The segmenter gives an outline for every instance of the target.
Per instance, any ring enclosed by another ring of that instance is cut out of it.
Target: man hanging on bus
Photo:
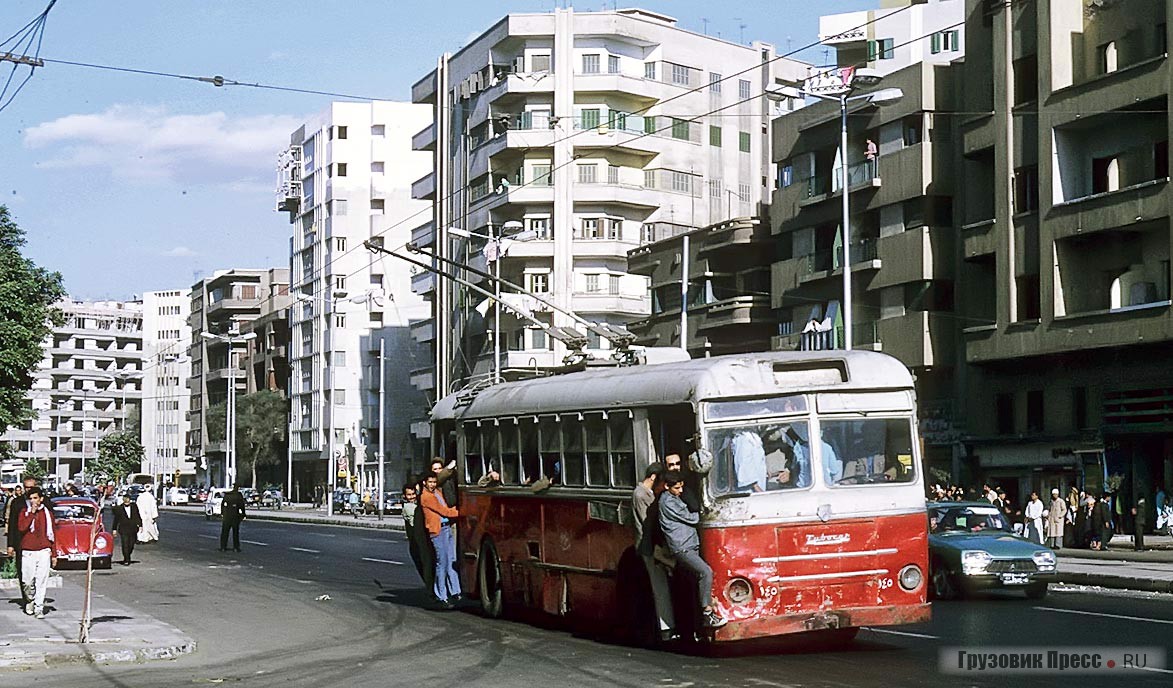
[[[435,553],[435,579],[433,592],[440,606],[445,609],[452,609],[461,596],[461,586],[457,569],[455,533],[452,521],[460,516],[458,510],[448,505],[443,494],[438,488],[438,478],[435,473],[429,473],[424,480],[424,491],[420,496],[420,506],[424,513],[425,525]]]
[[[700,556],[698,527],[700,515],[689,510],[682,497],[685,487],[682,475],[675,471],[669,471],[664,475],[665,491],[658,499],[660,526],[670,551],[676,559],[678,569],[683,568],[697,578],[698,601],[704,626],[717,629],[728,622],[716,612],[712,605],[712,569]]]
[[[632,498],[633,520],[636,548],[646,568],[651,586],[654,604],[659,624],[660,640],[669,641],[678,637],[673,630],[675,625],[670,588],[665,569],[657,560],[655,549],[663,539],[660,531],[655,492],[656,485],[664,473],[664,464],[655,461],[647,467],[643,480],[634,487]]]

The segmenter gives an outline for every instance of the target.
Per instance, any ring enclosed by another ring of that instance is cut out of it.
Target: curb
[[[7,655],[0,651],[0,670],[7,669],[22,670],[53,667],[79,663],[98,664],[131,663],[141,663],[154,660],[168,660],[192,653],[196,650],[196,641],[190,640],[180,644],[166,646],[113,650],[89,649],[99,647],[100,644],[83,645],[76,643],[68,644],[71,652],[55,654],[22,651],[18,654]]]
[[[0,579],[0,590],[20,590],[20,585],[18,579]],[[59,575],[50,575],[47,584],[47,589],[63,588],[63,578]]]
[[[335,518],[301,518],[283,515],[279,513],[254,511],[248,513],[246,520],[267,521],[290,523],[347,527],[381,530],[391,530],[404,532],[404,526],[388,522],[370,521],[362,521],[353,519]],[[160,507],[160,511],[167,511],[177,513],[186,513],[203,516],[203,512],[181,507]]]
[[[1102,574],[1095,574],[1066,572],[1060,574],[1062,584],[1102,587],[1112,589],[1121,589],[1163,593],[1173,593],[1173,580],[1144,579]]]

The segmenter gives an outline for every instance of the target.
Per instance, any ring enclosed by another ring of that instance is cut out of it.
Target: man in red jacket
[[[453,520],[459,516],[458,510],[448,505],[442,493],[438,488],[438,477],[434,472],[428,474],[424,480],[424,492],[419,496],[420,508],[423,512],[426,529],[435,552],[435,581],[433,587],[433,592],[442,608],[451,609],[461,594],[461,589],[456,560],[456,546]]]
[[[56,562],[54,543],[54,523],[51,510],[45,507],[43,494],[40,487],[33,487],[26,492],[27,506],[18,514],[18,527],[20,538],[22,584],[25,589],[28,601],[25,607],[25,614],[34,615],[39,619],[44,618],[44,603],[50,570]]]

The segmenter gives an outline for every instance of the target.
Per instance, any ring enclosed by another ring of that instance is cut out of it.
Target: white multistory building
[[[34,373],[34,383],[26,398],[37,416],[19,427],[10,428],[1,439],[11,444],[20,463],[38,459],[56,481],[63,482],[77,475],[86,464],[97,456],[98,443],[105,434],[127,427],[130,409],[140,403],[143,366],[142,333],[143,315],[141,302],[65,300],[55,306],[63,314],[62,324],[52,330],[43,343],[43,358]]]
[[[834,50],[834,62],[839,66],[867,67],[884,76],[918,63],[933,64],[949,63],[964,57],[964,28],[966,0],[883,0],[877,9],[820,16],[819,22],[819,41],[829,50]]]
[[[196,465],[186,451],[186,440],[190,425],[188,414],[190,398],[187,382],[191,372],[191,360],[187,350],[191,342],[191,326],[189,322],[190,298],[188,289],[146,292],[143,296],[143,354],[146,364],[143,371],[142,442],[144,449],[142,472],[163,478],[163,482],[174,480],[178,473],[181,483],[195,482]]]
[[[378,101],[367,103],[336,103],[292,134],[289,148],[279,156],[278,209],[288,211],[292,226],[290,272],[290,347],[291,450],[295,494],[308,500],[315,488],[329,484],[344,485],[348,476],[362,490],[377,486],[380,445],[385,459],[385,488],[401,485],[415,453],[409,431],[412,420],[427,412],[427,399],[409,384],[409,371],[422,365],[427,353],[417,355],[409,329],[411,321],[428,317],[428,305],[411,291],[411,271],[407,263],[368,251],[362,244],[369,240],[392,249],[410,242],[411,229],[430,213],[430,203],[411,198],[411,183],[430,169],[429,154],[412,151],[412,136],[430,121],[430,108],[408,103]],[[380,344],[383,350],[385,379],[379,384]],[[383,419],[379,421],[379,389],[384,390]]]
[[[627,272],[627,252],[642,244],[733,217],[761,216],[772,176],[766,130],[771,115],[797,106],[798,102],[771,102],[762,94],[773,86],[800,84],[810,71],[806,64],[777,56],[773,46],[760,42],[744,45],[680,29],[673,18],[640,9],[594,12],[557,9],[551,13],[507,15],[454,54],[439,56],[436,68],[413,85],[412,101],[431,106],[434,120],[414,137],[415,149],[433,152],[436,169],[414,182],[413,197],[434,203],[434,219],[414,229],[413,239],[444,257],[485,269],[485,236],[528,230],[501,260],[501,277],[592,321],[621,325],[650,315],[649,278]],[[413,287],[432,301],[435,319],[414,328],[420,339],[432,344],[434,359],[414,376],[419,388],[438,397],[495,368],[547,368],[559,364],[566,350],[532,323],[503,310],[499,325],[481,297],[452,281],[421,272]],[[546,325],[573,326],[570,317],[541,308],[536,317]],[[609,343],[589,334],[588,351],[605,359]],[[489,280],[469,276],[492,291]]]

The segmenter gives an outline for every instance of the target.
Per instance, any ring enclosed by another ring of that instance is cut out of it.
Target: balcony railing
[[[830,176],[824,175],[814,176],[806,179],[807,189],[807,198],[812,198],[839,191],[842,187],[842,169],[837,165],[831,172]],[[875,179],[879,178],[879,158],[848,165],[848,179],[851,187],[870,184]]]
[[[842,268],[842,256],[841,251],[832,249],[815,252],[804,257],[804,275],[809,275],[819,272]],[[851,245],[850,254],[852,265],[877,259],[877,241],[873,239],[864,239]]]
[[[839,326],[829,330],[823,331],[802,333],[799,342],[799,350],[810,351],[842,349],[845,338],[843,326]],[[871,347],[880,342],[877,323],[873,321],[856,322],[853,327],[852,338],[852,347]]]

